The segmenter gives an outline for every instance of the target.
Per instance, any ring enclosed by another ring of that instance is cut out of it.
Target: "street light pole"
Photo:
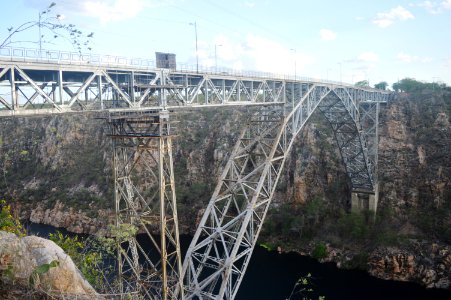
[[[215,45],[215,70],[217,73],[217,46],[223,46],[221,44],[217,45],[216,43]]]
[[[337,63],[339,64],[340,76],[340,83],[342,83],[342,63],[341,62]]]
[[[297,71],[297,53],[295,48],[289,50],[294,51],[294,75],[296,81],[297,73],[296,75]]]
[[[196,50],[196,71],[198,74],[199,70],[199,66],[198,51],[198,46],[197,29],[197,25],[196,21],[193,23],[189,23],[189,25],[193,25],[195,30],[195,34]]]
[[[42,43],[41,26],[41,13],[43,12],[39,12],[39,22],[38,26],[39,32],[39,55],[41,58],[42,54],[41,56],[42,47]]]

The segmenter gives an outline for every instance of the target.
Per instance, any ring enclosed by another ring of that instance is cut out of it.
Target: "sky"
[[[368,80],[371,86],[384,80],[390,84],[407,77],[429,82],[443,82],[451,86],[451,0],[416,1],[412,0],[317,0],[311,1],[289,0],[53,0],[57,4],[49,11],[51,16],[60,15],[62,24],[73,24],[86,35],[94,31],[90,44],[91,49],[83,51],[99,54],[155,59],[155,52],[167,52],[176,54],[178,64],[195,65],[197,57],[201,66],[220,70],[224,68],[292,75],[353,83],[362,80]],[[15,28],[25,22],[37,20],[40,12],[46,9],[52,1],[40,0],[0,0],[2,15],[0,22],[0,42],[5,39],[11,26]],[[39,35],[36,27],[13,36],[14,47],[38,48]],[[50,33],[44,32],[44,42],[41,48],[73,51],[71,45],[61,39],[52,39]],[[197,53],[196,48],[196,28],[197,32]]]

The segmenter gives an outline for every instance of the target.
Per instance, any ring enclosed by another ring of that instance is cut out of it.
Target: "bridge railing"
[[[149,70],[153,70],[157,69],[155,60],[140,58],[132,58],[123,56],[107,55],[73,52],[54,50],[42,50],[31,48],[16,48],[6,47],[0,49],[0,60],[5,60],[17,62],[26,62],[49,63],[86,66],[121,67],[133,68]],[[272,79],[289,80],[307,82],[316,82],[327,83],[337,85],[348,85],[341,82],[301,76],[258,71],[240,70],[223,67],[207,66],[201,65],[197,66],[192,64],[178,63],[175,71],[179,72],[192,73],[198,72],[204,74],[220,75],[238,77],[248,77],[266,79]]]

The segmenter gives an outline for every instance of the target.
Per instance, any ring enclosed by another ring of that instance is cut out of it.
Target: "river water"
[[[369,299],[398,300],[430,299],[435,300],[451,300],[451,290],[427,289],[413,283],[381,280],[370,276],[362,271],[343,270],[336,268],[333,263],[322,264],[311,258],[294,253],[286,253],[280,254],[274,251],[270,252],[258,245],[254,250],[249,266],[235,300],[283,300],[288,299],[298,279],[310,273],[312,277],[311,284],[305,288],[311,288],[314,292],[304,292],[303,296],[307,296],[312,299],[318,299],[318,296],[325,296],[326,300],[342,299],[350,300],[354,299],[363,300]],[[46,238],[49,233],[58,230],[52,226],[37,224],[28,224],[29,234],[35,234]],[[185,236],[181,240],[186,247],[189,243],[189,238]],[[298,293],[289,300],[302,299],[302,295]],[[60,231],[66,232],[64,229]]]

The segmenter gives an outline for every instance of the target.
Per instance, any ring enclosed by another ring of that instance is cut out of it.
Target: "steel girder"
[[[107,121],[110,128],[113,145],[113,160],[115,191],[116,223],[118,230],[118,246],[119,279],[122,284],[123,292],[139,292],[148,299],[175,299],[175,291],[180,289],[181,279],[181,260],[172,155],[172,139],[168,111],[159,112],[146,111],[148,112],[110,114]],[[130,226],[137,229],[138,236],[133,232],[121,240],[120,236],[130,230]],[[156,237],[159,232],[160,238]]]
[[[54,113],[85,110],[138,109],[155,109],[165,106],[160,102],[161,94],[166,93],[167,107],[235,105],[251,105],[271,103],[287,103],[298,92],[309,85],[329,85],[325,83],[306,80],[295,81],[283,78],[234,76],[233,74],[206,74],[163,69],[141,69],[133,66],[125,67],[93,66],[88,63],[74,66],[40,62],[29,63],[8,61],[2,64],[0,59],[0,87],[3,95],[0,99],[0,115],[15,115],[35,113]],[[389,93],[375,90],[343,85],[343,89],[353,98],[373,102],[382,102],[387,100]]]
[[[123,86],[119,86],[117,78],[118,74],[104,70],[68,70],[46,69],[26,67],[21,67],[13,65],[1,69],[0,74],[0,88],[5,89],[10,89],[10,93],[4,93],[5,96],[0,98],[0,110],[18,115],[22,114],[24,115],[32,113],[41,112],[48,114],[72,111],[81,111],[98,110],[116,108],[128,108],[134,105],[133,100],[130,95],[132,93],[131,89]]]
[[[351,115],[356,106],[352,98],[340,97],[342,91],[328,85],[310,85],[297,87],[304,93],[303,97],[294,103],[291,111],[284,113],[289,105],[277,107],[261,107],[252,117],[238,140],[203,216],[186,255],[183,266],[183,276],[186,299],[233,299],[236,295],[249,261],[268,208],[274,193],[285,159],[296,137],[320,103],[340,103],[347,115]],[[348,118],[353,122],[353,118]]]

